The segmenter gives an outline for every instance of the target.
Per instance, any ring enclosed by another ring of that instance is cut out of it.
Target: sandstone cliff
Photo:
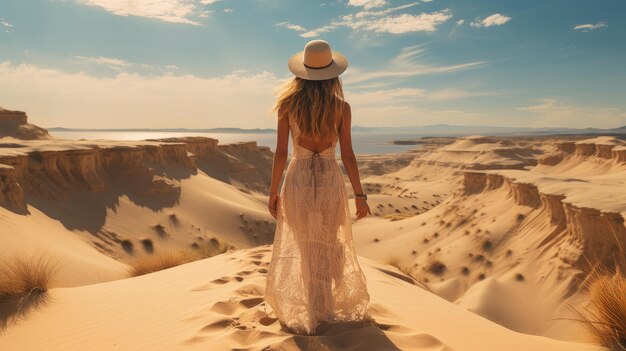
[[[28,123],[26,113],[21,111],[11,111],[0,107],[0,138],[7,137],[12,137],[12,138],[29,140],[38,139],[50,139],[51,137],[46,130],[35,125]]]

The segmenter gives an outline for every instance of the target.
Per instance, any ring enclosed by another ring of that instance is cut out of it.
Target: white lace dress
[[[369,300],[365,277],[358,263],[353,245],[347,190],[335,154],[337,137],[329,148],[317,153],[298,145],[299,128],[294,120],[288,116],[292,140],[293,156],[287,168],[280,194],[272,259],[269,267],[265,294],[267,303],[281,322],[295,332],[301,334],[314,334],[317,326],[322,322],[353,321],[363,320],[367,315]]]

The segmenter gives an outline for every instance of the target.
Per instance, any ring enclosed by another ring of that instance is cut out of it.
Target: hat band
[[[330,67],[333,64],[334,60],[330,60],[332,61],[328,64],[324,66],[316,67],[310,66],[305,63],[302,64],[307,68],[312,69],[322,69]]]

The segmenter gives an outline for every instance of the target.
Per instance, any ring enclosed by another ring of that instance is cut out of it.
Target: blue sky
[[[143,128],[274,127],[275,121],[269,113],[275,90],[290,74],[285,66],[288,58],[312,39],[324,39],[349,58],[350,66],[343,77],[348,101],[353,105],[354,123],[363,126],[399,126],[437,124],[516,126],[615,127],[626,124],[626,1],[543,0],[513,1],[434,0],[428,1],[364,0],[322,1],[248,0],[0,0],[0,107],[27,111],[33,122],[46,127]]]

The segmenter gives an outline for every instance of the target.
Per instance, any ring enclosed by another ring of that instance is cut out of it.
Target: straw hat
[[[332,51],[329,43],[323,40],[312,40],[305,45],[304,51],[299,52],[290,58],[288,64],[289,70],[296,76],[308,80],[325,80],[335,78],[345,71],[348,65],[347,59],[340,53],[336,51]]]

